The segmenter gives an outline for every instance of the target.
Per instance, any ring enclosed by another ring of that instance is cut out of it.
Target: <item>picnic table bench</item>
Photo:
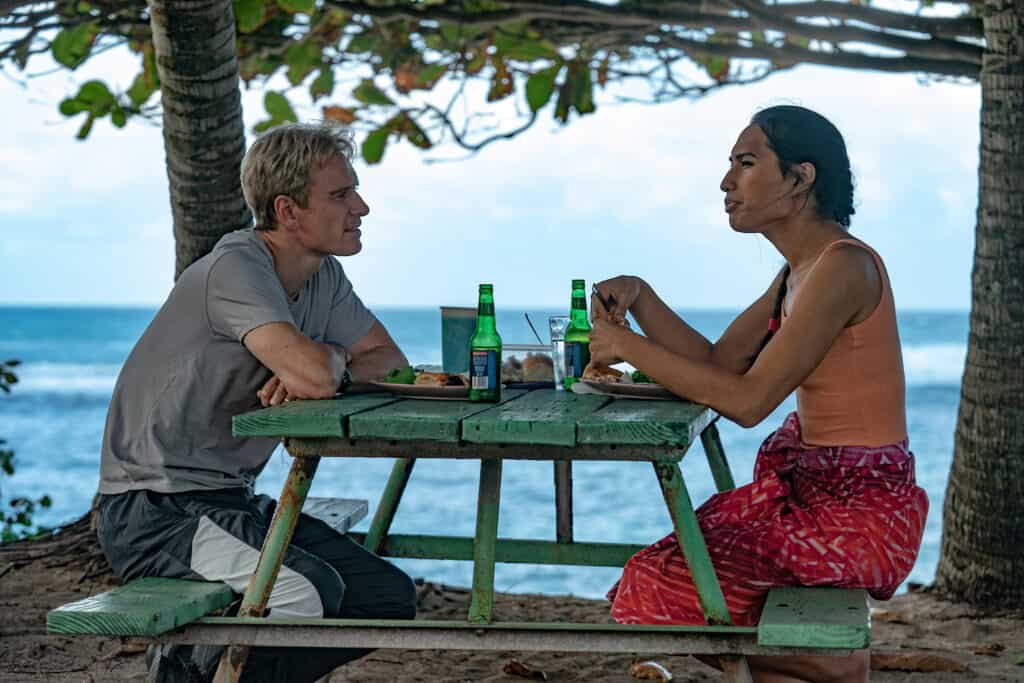
[[[842,655],[869,645],[870,627],[865,591],[801,587],[772,589],[758,626],[732,626],[678,462],[697,439],[701,440],[718,491],[734,487],[710,408],[683,401],[639,401],[548,390],[510,390],[499,404],[401,399],[383,394],[353,395],[331,400],[293,402],[235,417],[235,435],[281,437],[294,460],[254,574],[236,617],[205,616],[227,605],[234,597],[224,584],[157,579],[139,581],[51,611],[47,625],[53,632],[148,636],[164,644],[228,644],[216,681],[238,680],[249,646],[293,646],[703,654],[720,655],[729,681],[750,681],[743,655]],[[572,462],[577,461],[650,461],[692,574],[708,625],[686,626],[504,622],[493,619],[494,562],[516,562],[620,567],[641,545],[577,541],[572,534]],[[472,598],[466,621],[262,618],[276,575],[321,457],[388,457],[396,460],[366,535],[352,535],[381,556],[473,560]],[[475,537],[390,534],[390,528],[417,458],[471,458],[481,461]],[[554,464],[556,527],[553,540],[500,539],[496,536],[503,460],[551,460]]]

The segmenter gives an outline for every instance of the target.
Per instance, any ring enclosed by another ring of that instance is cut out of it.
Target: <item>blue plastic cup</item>
[[[469,371],[470,351],[470,341],[476,327],[477,307],[461,307],[441,306],[442,370],[447,373],[464,373]]]

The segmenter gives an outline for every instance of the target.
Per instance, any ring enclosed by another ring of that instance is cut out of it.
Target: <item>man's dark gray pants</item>
[[[226,582],[238,593],[243,592],[253,571],[277,502],[268,497],[239,488],[169,494],[141,491],[101,496],[98,508],[99,543],[115,572],[126,581],[148,576]],[[271,614],[280,617],[411,619],[415,616],[416,596],[414,585],[406,574],[319,520],[301,514],[268,606]],[[243,676],[243,683],[273,683],[314,681],[340,665],[364,655],[370,650],[310,648],[253,648]],[[190,658],[207,680],[211,679],[223,647],[195,647]]]

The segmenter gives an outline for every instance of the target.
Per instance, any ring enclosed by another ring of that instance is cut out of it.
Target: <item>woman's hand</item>
[[[622,361],[622,343],[632,332],[622,324],[610,321],[607,317],[599,317],[594,320],[590,336],[590,349],[591,363],[595,365],[608,366]]]
[[[596,284],[595,288],[599,291],[604,300],[609,303],[609,311],[597,296],[592,295],[591,306],[591,316],[594,321],[603,318],[619,323],[625,320],[626,314],[641,294],[643,282],[639,277],[623,275]]]

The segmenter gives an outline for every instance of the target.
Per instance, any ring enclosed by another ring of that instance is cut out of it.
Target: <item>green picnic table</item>
[[[174,601],[158,599],[155,588],[171,596],[179,583],[202,593],[195,583],[152,578],[52,611],[49,630],[64,633],[117,633],[155,637],[162,643],[228,644],[215,681],[238,681],[251,646],[289,646],[706,654],[719,655],[728,681],[751,681],[744,655],[845,654],[869,644],[869,625],[865,592],[825,588],[787,588],[771,590],[758,626],[733,626],[679,466],[690,445],[701,440],[718,491],[735,486],[715,427],[716,414],[707,407],[684,401],[631,400],[550,390],[506,390],[500,404],[404,399],[382,393],[351,395],[330,400],[296,401],[234,417],[236,436],[281,438],[294,459],[254,573],[236,617],[198,616],[204,608],[198,605],[186,614]],[[495,562],[621,567],[641,545],[576,541],[572,531],[572,463],[578,460],[601,461],[650,461],[699,594],[708,625],[684,626],[502,622],[493,613]],[[395,457],[394,465],[366,535],[352,534],[379,555],[395,557],[473,561],[472,599],[466,621],[262,618],[284,555],[321,457]],[[390,528],[417,459],[476,459],[481,461],[475,537],[390,534]],[[555,540],[497,538],[502,466],[504,460],[552,460],[556,516]],[[208,584],[207,609],[225,604],[222,584]],[[140,602],[154,614],[138,614]]]

